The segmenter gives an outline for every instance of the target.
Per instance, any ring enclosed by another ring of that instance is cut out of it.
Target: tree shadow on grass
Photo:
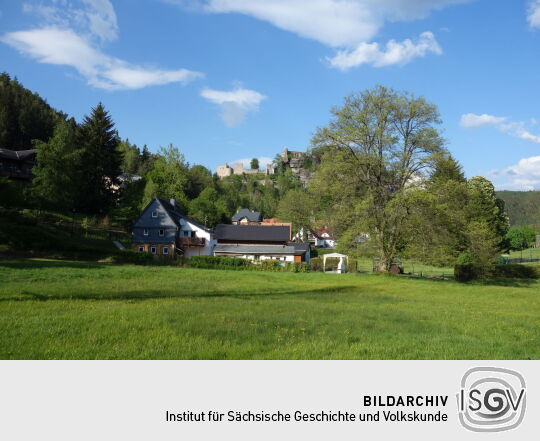
[[[91,269],[101,269],[106,268],[110,264],[88,261],[64,260],[46,260],[24,259],[19,259],[15,260],[11,259],[5,259],[0,258],[0,267],[23,270],[24,269],[34,269],[57,268]]]
[[[460,283],[453,278],[446,280],[424,277],[417,277],[404,275],[396,277],[412,280],[426,282],[451,283],[464,286],[494,286],[517,287],[528,287],[532,285],[538,284],[540,289],[539,280],[535,279],[504,278],[481,281],[473,281]]]
[[[231,298],[247,300],[258,298],[268,297],[305,296],[332,295],[358,291],[358,286],[342,286],[338,287],[329,287],[310,290],[258,291],[247,292],[227,291],[207,293],[183,293],[176,290],[163,290],[141,291],[130,290],[116,293],[106,294],[87,293],[83,292],[71,295],[51,294],[42,294],[25,290],[19,294],[4,298],[0,298],[0,302],[13,301],[24,301],[75,300],[106,301],[125,300],[140,301],[158,299],[192,299]]]
[[[475,285],[484,286],[493,286],[516,287],[528,287],[532,285],[536,285],[540,288],[539,280],[535,279],[516,279],[518,278],[511,279],[507,278],[503,279],[497,279],[489,280],[482,282],[478,282],[470,283]]]

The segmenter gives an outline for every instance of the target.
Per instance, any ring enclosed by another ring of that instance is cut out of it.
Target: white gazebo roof
[[[348,256],[343,254],[337,253],[331,253],[327,254],[325,254],[324,253],[323,258],[347,258]]]

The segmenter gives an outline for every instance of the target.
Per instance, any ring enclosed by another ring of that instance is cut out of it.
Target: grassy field
[[[0,358],[35,359],[170,359],[534,359],[540,359],[540,284],[536,282],[521,282],[493,285],[462,285],[458,283],[373,275],[268,273],[189,269],[169,267],[143,267],[67,261],[22,260],[0,260]]]
[[[522,259],[527,262],[535,263],[540,264],[540,248],[529,248],[531,249],[526,249],[522,251],[511,251],[509,254],[511,259]]]

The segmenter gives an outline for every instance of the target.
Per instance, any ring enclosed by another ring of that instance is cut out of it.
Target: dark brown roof
[[[288,242],[290,239],[290,227],[286,226],[273,226],[251,225],[232,225],[220,224],[216,226],[216,240],[237,241],[249,241],[254,243],[261,242]]]

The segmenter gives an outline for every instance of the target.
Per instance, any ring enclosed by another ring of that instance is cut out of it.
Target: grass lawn
[[[540,248],[532,248],[519,251],[511,251],[509,254],[511,259],[522,259],[526,262],[532,261],[532,263],[540,263]]]
[[[0,260],[0,358],[35,359],[144,359],[227,359],[540,359],[540,284],[536,282],[512,282],[495,285],[463,285],[457,283],[371,275],[306,273],[274,273],[187,269],[171,267],[146,267],[52,260]]]

